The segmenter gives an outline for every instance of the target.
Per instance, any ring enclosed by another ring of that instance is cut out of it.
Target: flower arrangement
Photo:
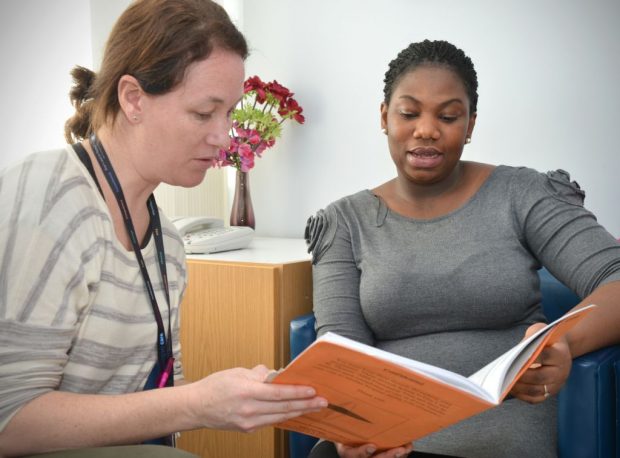
[[[245,173],[254,167],[254,160],[256,156],[260,157],[265,150],[275,144],[275,140],[280,136],[282,123],[287,120],[294,120],[300,124],[304,123],[303,109],[293,97],[294,93],[274,80],[267,83],[263,82],[258,76],[253,76],[244,81],[244,94],[238,106],[233,110],[230,147],[226,150],[220,150],[219,166],[232,166]]]

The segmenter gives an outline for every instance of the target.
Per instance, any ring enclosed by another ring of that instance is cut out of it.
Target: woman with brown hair
[[[155,438],[170,445],[173,433],[202,427],[248,431],[319,409],[326,404],[308,387],[263,384],[269,369],[260,366],[250,370],[239,368],[219,372],[192,383],[184,383],[180,358],[178,309],[187,280],[182,240],[171,223],[158,209],[152,192],[162,182],[186,187],[198,185],[215,162],[219,149],[228,147],[231,112],[242,94],[247,44],[221,7],[209,0],[138,0],[125,11],[110,34],[99,74],[77,67],[73,72],[75,86],[70,94],[77,113],[67,123],[67,139],[76,143],[63,149],[30,155],[16,166],[0,171],[0,260],[0,456],[10,456],[80,448],[139,443]]]

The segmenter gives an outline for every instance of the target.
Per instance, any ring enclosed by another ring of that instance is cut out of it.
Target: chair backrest
[[[572,291],[553,276],[545,267],[538,271],[540,282],[540,286],[542,297],[541,301],[545,315],[550,322],[555,320],[567,312],[580,302],[580,298]]]

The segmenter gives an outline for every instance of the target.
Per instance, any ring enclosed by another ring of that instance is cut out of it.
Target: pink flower
[[[233,121],[233,129],[237,136],[236,138],[240,138],[247,137],[248,135],[248,130],[245,129],[241,126],[235,121],[234,123]]]
[[[262,141],[255,149],[255,153],[258,157],[262,157],[261,155],[264,150],[266,150],[269,145],[267,145],[267,142]]]
[[[247,156],[240,156],[240,167],[241,171],[246,172],[250,170],[250,169],[254,167],[254,157],[252,153],[251,155]]]
[[[253,158],[253,153],[252,149],[250,145],[246,143],[241,143],[238,148],[238,152],[239,156],[243,159],[246,159]]]

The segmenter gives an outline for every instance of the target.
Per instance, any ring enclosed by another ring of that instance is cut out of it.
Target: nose
[[[229,117],[225,117],[216,124],[212,128],[206,135],[206,142],[209,144],[225,150],[229,148],[230,144],[230,131],[232,127],[232,121]]]
[[[418,139],[427,140],[438,140],[440,137],[440,132],[436,123],[436,120],[430,116],[420,116],[416,123],[413,134],[414,138]]]
[[[230,146],[230,139],[229,130],[226,130],[225,134],[221,136],[221,140],[218,143],[219,148],[225,150],[227,150]]]

